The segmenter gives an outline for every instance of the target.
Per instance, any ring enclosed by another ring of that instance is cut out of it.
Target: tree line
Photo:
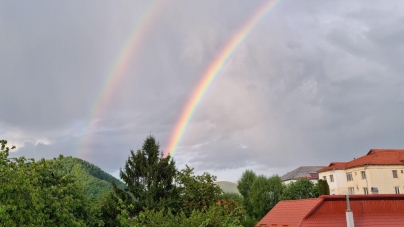
[[[317,185],[304,178],[285,186],[278,176],[267,177],[262,175],[256,175],[252,170],[245,170],[238,182],[238,188],[241,195],[234,193],[224,193],[216,183],[216,177],[206,172],[201,175],[195,175],[193,168],[187,166],[183,169],[178,170],[171,156],[164,157],[156,140],[153,136],[148,136],[145,140],[142,147],[136,151],[132,150],[120,173],[124,186],[118,185],[113,181],[108,192],[93,196],[94,191],[86,192],[83,186],[77,182],[77,173],[74,177],[69,171],[75,170],[73,162],[61,156],[52,160],[42,159],[38,161],[24,157],[16,158],[9,158],[9,152],[16,147],[7,148],[7,141],[0,139],[0,226],[100,226],[139,227],[150,226],[183,227],[187,226],[212,227],[251,227],[281,200],[286,199],[316,198],[321,194],[329,194],[328,185],[321,181]],[[90,166],[92,171],[99,175],[95,166]],[[101,174],[102,179],[109,178]]]
[[[316,198],[321,195],[329,195],[329,187],[327,181],[321,179],[315,184],[307,178],[301,178],[287,185],[283,184],[281,178],[277,175],[269,177],[262,175],[257,175],[251,170],[246,170],[242,175],[238,182],[238,189],[243,198],[242,205],[246,214],[244,218],[245,220],[245,227],[249,226],[252,227],[263,217],[281,200],[293,200],[311,198]]]

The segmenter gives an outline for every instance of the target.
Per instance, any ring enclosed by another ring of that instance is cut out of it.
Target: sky
[[[151,134],[158,140],[163,152],[166,148],[183,110],[205,72],[234,35],[267,1],[219,0],[123,1],[10,1],[0,1],[0,137],[18,148],[11,153],[12,157],[23,156],[36,159],[56,157],[60,154],[82,158],[117,176],[132,150],[140,149],[145,138]],[[195,168],[196,173],[209,172],[220,180],[237,181],[247,168],[268,176],[275,174],[282,175],[300,166],[326,166],[333,161],[348,161],[364,155],[372,148],[404,148],[404,75],[404,2],[400,0],[381,1],[367,0],[350,1],[316,0],[280,0],[256,25],[228,59],[204,94],[189,122],[173,156],[179,169],[187,165]],[[112,73],[121,64],[121,71]]]

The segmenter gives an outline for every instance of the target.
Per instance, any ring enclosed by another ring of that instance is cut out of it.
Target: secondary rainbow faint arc
[[[126,42],[123,46],[112,67],[109,73],[102,84],[102,86],[94,104],[90,110],[89,121],[93,120],[100,116],[101,112],[107,108],[115,91],[123,77],[125,72],[132,62],[130,61],[135,53],[138,49],[147,32],[157,15],[159,14],[160,10],[166,1],[162,0],[154,0],[148,7],[141,16],[138,22],[134,27],[134,28]],[[85,155],[87,147],[91,140],[94,130],[90,127],[90,132],[85,136],[78,149],[79,155]]]
[[[209,66],[207,70],[202,74],[202,78],[197,85],[182,111],[180,116],[175,125],[174,129],[171,134],[168,145],[164,153],[166,157],[167,155],[174,156],[176,150],[180,141],[183,136],[189,122],[201,100],[209,87],[221,70],[227,61],[245,39],[251,31],[266,14],[272,9],[282,0],[271,0],[267,2],[256,11],[231,38]]]

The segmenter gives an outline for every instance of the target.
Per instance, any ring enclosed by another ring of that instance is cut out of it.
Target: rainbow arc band
[[[153,23],[159,14],[164,4],[169,1],[163,0],[154,0],[143,13],[138,22],[134,27],[130,35],[113,64],[110,71],[105,78],[94,104],[90,110],[88,121],[89,122],[100,117],[101,113],[108,107],[115,92],[122,80],[128,67],[133,63],[131,60],[141,45]],[[78,155],[81,159],[86,157],[82,157],[92,152],[87,151],[94,135],[94,131],[91,127],[87,134],[79,144]]]
[[[170,136],[169,142],[164,152],[164,156],[174,156],[177,148],[195,111],[204,95],[216,77],[217,77],[229,58],[233,55],[240,45],[250,33],[253,29],[265,16],[269,12],[282,0],[270,0],[263,4],[243,25],[243,26],[238,29],[226,44],[209,66],[206,71],[202,74],[201,79],[198,83],[192,94],[188,100],[179,117]]]

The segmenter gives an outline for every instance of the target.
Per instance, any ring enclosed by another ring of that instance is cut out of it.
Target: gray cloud
[[[400,1],[383,2],[375,1],[281,1],[253,30],[228,61],[209,88],[195,112],[179,145],[175,158],[178,164],[195,166],[197,171],[209,171],[230,180],[236,180],[243,169],[248,168],[270,175],[274,173],[282,174],[299,165],[326,165],[332,161],[344,161],[363,155],[371,148],[402,148],[403,121],[401,116],[404,100],[402,71],[404,49],[401,41],[404,31],[402,11],[404,6]],[[142,1],[131,1],[115,3],[75,2],[20,3],[11,1],[0,3],[0,77],[3,86],[0,90],[0,136],[20,147],[13,155],[51,158],[61,154],[81,157],[112,173],[123,165],[131,149],[138,149],[147,135],[154,134],[164,149],[177,119],[203,73],[231,36],[264,2],[227,1],[174,1],[164,5],[140,40],[138,49],[129,59],[130,63],[116,87],[110,88],[111,94],[109,101],[94,118],[90,118],[107,78],[127,40],[149,3]]]

